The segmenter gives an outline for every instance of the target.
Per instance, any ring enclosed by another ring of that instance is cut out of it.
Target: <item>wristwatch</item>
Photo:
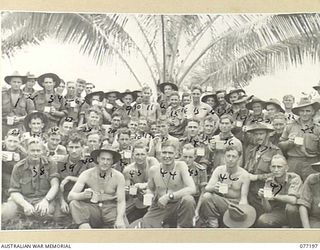
[[[172,193],[169,194],[169,199],[172,200],[174,200],[174,194]]]

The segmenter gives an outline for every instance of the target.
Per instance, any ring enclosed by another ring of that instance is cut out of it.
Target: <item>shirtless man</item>
[[[133,162],[125,167],[123,171],[123,174],[125,178],[126,190],[128,194],[126,198],[126,212],[129,222],[133,221],[142,217],[147,211],[147,206],[143,205],[143,195],[147,189],[148,181],[148,172],[151,166],[160,165],[156,158],[152,157],[148,157],[147,149],[144,143],[140,141],[134,145],[133,154]]]
[[[149,169],[148,186],[149,190],[146,192],[151,192],[155,195],[152,204],[147,213],[142,220],[145,227],[149,227],[152,222],[158,225],[157,228],[165,221],[172,218],[177,218],[177,228],[191,228],[193,225],[193,219],[195,211],[195,201],[192,195],[195,194],[196,190],[194,182],[188,171],[188,166],[183,161],[175,161],[175,157],[178,151],[175,145],[169,142],[163,142],[161,149],[161,164],[153,166]]]
[[[203,196],[199,212],[200,219],[198,225],[201,227],[206,227],[215,228],[219,227],[219,220],[221,220],[230,203],[238,205],[244,204],[248,204],[247,198],[250,180],[248,172],[239,166],[239,160],[241,156],[241,152],[238,147],[232,146],[228,146],[225,151],[225,165],[220,166],[215,169],[210,179],[208,184],[205,188],[206,193]]]
[[[79,229],[88,229],[92,227],[97,227],[101,221],[104,225],[119,228],[125,228],[125,180],[122,174],[116,170],[111,166],[120,160],[120,154],[112,150],[106,149],[99,149],[91,152],[91,157],[96,164],[96,166],[85,171],[81,174],[69,194],[68,199],[71,200],[70,205],[70,209],[74,222],[79,225]],[[89,188],[84,189],[85,185]]]

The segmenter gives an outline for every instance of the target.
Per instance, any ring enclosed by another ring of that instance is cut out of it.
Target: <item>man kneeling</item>
[[[107,227],[124,228],[125,226],[125,180],[123,175],[118,171],[112,168],[112,165],[119,161],[121,157],[120,153],[107,149],[99,149],[91,152],[91,157],[97,165],[81,173],[77,181],[68,195],[68,199],[71,200],[70,205],[70,209],[74,222],[79,225],[80,229],[105,226]],[[84,189],[85,185],[89,188]]]

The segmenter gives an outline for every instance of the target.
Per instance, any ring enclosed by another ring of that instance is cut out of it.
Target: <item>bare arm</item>
[[[300,216],[303,228],[310,228],[310,224],[309,220],[308,211],[306,207],[302,205],[299,208]]]
[[[126,206],[125,201],[125,180],[122,174],[118,176],[117,191],[117,220],[123,220],[125,213]]]
[[[78,179],[72,189],[69,193],[68,198],[69,201],[74,200],[82,200],[87,199],[87,198],[82,191],[85,185],[86,181],[86,174],[85,172],[81,174],[80,175]]]
[[[184,163],[181,162],[180,171],[182,179],[185,185],[185,187],[173,193],[173,194],[176,200],[186,195],[192,195],[196,193],[196,189],[195,184],[192,177],[189,174],[188,170],[188,166]]]
[[[206,187],[205,186],[205,191],[208,192],[213,193],[215,190],[216,185],[218,182],[218,175],[217,175],[215,170],[212,174],[212,175]]]
[[[10,195],[10,196],[16,203],[24,208],[24,207],[28,206],[32,206],[29,202],[25,200],[23,195],[20,193],[16,192],[12,192]]]
[[[297,202],[297,198],[295,196],[289,195],[284,195],[276,194],[278,195],[274,196],[274,200],[280,201],[281,202],[290,204],[295,205]]]
[[[248,196],[249,189],[250,179],[248,174],[246,174],[243,178],[243,182],[241,188],[241,196],[239,204],[248,204],[247,196]]]
[[[50,182],[51,186],[48,192],[45,197],[46,197],[46,199],[51,201],[54,200],[54,199],[58,193],[59,189],[59,179],[56,177],[55,177],[50,180]]]

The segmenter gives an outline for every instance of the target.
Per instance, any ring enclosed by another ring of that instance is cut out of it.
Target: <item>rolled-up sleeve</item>
[[[298,198],[300,197],[300,191],[302,186],[302,182],[301,178],[297,175],[291,178],[289,186],[288,191],[288,195],[294,196]]]
[[[10,186],[8,192],[10,193],[17,192],[21,193],[20,177],[19,172],[19,168],[18,170],[17,166],[14,166],[11,176],[10,181]]]
[[[302,205],[310,209],[311,207],[312,201],[313,203],[313,198],[312,191],[310,186],[311,184],[310,179],[311,181],[312,176],[309,176],[306,180],[301,189],[300,196],[300,197],[297,202],[298,205]]]

